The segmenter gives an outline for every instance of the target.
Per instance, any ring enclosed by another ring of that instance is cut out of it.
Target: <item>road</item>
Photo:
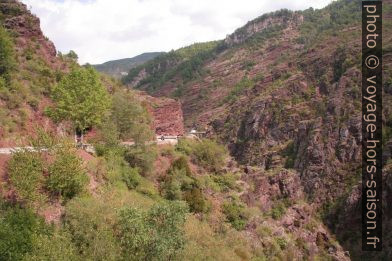
[[[178,136],[157,136],[155,141],[150,142],[155,143],[159,145],[167,144],[176,145],[178,142]],[[3,154],[8,155],[21,150],[25,150],[36,151],[35,147],[27,146],[25,147],[18,147],[0,148],[0,154]],[[85,144],[81,147],[88,152],[94,154],[95,150],[93,146],[89,144]],[[133,146],[135,142],[122,142],[121,144],[124,146]],[[44,150],[46,149],[41,149]]]

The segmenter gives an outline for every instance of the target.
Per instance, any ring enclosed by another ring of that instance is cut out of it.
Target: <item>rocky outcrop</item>
[[[5,16],[4,27],[12,31],[16,38],[16,46],[18,51],[22,52],[30,48],[36,49],[37,54],[47,62],[53,69],[57,69],[59,66],[59,62],[56,58],[57,52],[53,43],[46,37],[43,34],[40,27],[40,20],[28,10],[25,4],[15,0],[9,0],[0,2],[0,9]]]
[[[253,184],[253,189],[242,195],[242,199],[249,205],[257,205],[264,211],[269,211],[274,200],[283,199],[287,199],[294,202],[294,201],[298,200],[304,196],[300,179],[298,174],[294,171],[283,169],[276,174],[270,175],[262,169],[248,166],[244,170],[246,174],[242,179],[249,184]]]
[[[274,13],[264,15],[254,20],[249,22],[243,27],[238,29],[232,34],[227,36],[224,43],[231,47],[245,42],[249,38],[253,36],[258,33],[265,31],[274,27],[278,27],[292,29],[296,27],[303,22],[303,16],[297,13],[286,10],[281,10]]]
[[[180,136],[184,135],[184,127],[183,114],[181,106],[181,103],[173,99],[165,98],[156,98],[148,95],[142,92],[137,92],[137,96],[146,104],[152,116],[153,120],[153,128],[155,131],[156,135],[171,136]]]

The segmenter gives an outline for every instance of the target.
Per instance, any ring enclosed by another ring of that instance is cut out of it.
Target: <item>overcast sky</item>
[[[222,39],[247,22],[265,13],[283,8],[294,10],[305,9],[309,7],[320,8],[328,4],[331,0],[240,0],[22,0],[41,20],[41,26],[45,35],[49,37],[55,44],[58,50],[65,53],[72,49],[78,54],[80,63],[101,63],[109,60],[132,57],[144,52],[159,51],[170,51],[194,43]]]

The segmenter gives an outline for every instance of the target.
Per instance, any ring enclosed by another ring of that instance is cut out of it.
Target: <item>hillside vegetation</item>
[[[256,18],[221,41],[194,44],[159,56],[130,70],[129,74],[120,82],[98,73],[90,66],[78,66],[76,53],[60,54],[41,32],[38,19],[27,10],[26,6],[15,0],[0,2],[0,146],[31,145],[35,150],[23,149],[10,155],[0,155],[0,260],[389,260],[392,256],[389,248],[382,252],[363,254],[360,250],[360,108],[360,0],[339,0],[320,10],[291,11],[282,10]],[[123,84],[157,96],[173,97],[182,102],[186,126],[208,131],[206,138],[183,138],[175,145],[156,145],[151,104]],[[385,207],[391,198],[391,92],[392,72],[390,27],[385,26],[384,97]],[[74,145],[74,132],[85,134],[85,140],[94,146],[95,153],[90,154]],[[389,245],[390,212],[385,211],[385,243]],[[385,1],[385,25],[391,24],[391,1]],[[122,141],[133,141],[133,146],[122,146]]]

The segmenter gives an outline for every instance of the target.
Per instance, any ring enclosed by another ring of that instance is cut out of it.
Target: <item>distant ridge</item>
[[[94,65],[93,66],[100,72],[105,73],[116,78],[120,78],[126,75],[129,71],[131,69],[150,60],[151,60],[158,56],[162,54],[164,54],[164,52],[151,52],[147,53],[144,53],[131,58],[126,58],[117,60],[109,61],[102,64]]]

